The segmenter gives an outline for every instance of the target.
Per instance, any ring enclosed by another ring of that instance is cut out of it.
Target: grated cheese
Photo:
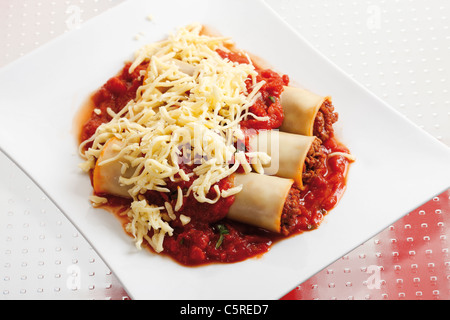
[[[136,97],[117,113],[107,110],[113,120],[100,126],[92,137],[80,144],[80,151],[85,160],[80,166],[85,172],[93,169],[103,147],[109,139],[114,137],[122,141],[124,146],[119,151],[117,156],[106,161],[116,161],[123,158],[120,183],[129,187],[129,193],[133,201],[127,214],[130,220],[127,229],[134,237],[138,248],[146,240],[157,253],[163,251],[164,236],[171,236],[173,232],[169,221],[176,219],[176,213],[183,207],[183,199],[191,194],[201,203],[216,203],[222,197],[228,197],[241,192],[242,186],[220,191],[216,183],[234,173],[241,164],[248,173],[254,168],[262,168],[261,161],[268,161],[267,154],[255,157],[256,163],[247,161],[245,151],[235,149],[236,142],[245,136],[239,126],[240,121],[251,115],[256,119],[268,120],[250,113],[249,109],[260,96],[259,90],[265,82],[256,82],[257,72],[252,64],[237,64],[219,56],[215,49],[227,50],[226,45],[233,44],[229,38],[201,35],[201,24],[192,24],[180,29],[166,40],[146,45],[137,51],[129,72],[133,72],[137,66],[144,62],[149,62],[147,70],[142,73],[144,81],[137,91]],[[141,196],[148,191],[168,192],[167,179],[174,181],[180,179],[187,181],[193,177],[194,181],[188,190],[177,189],[177,199],[174,208],[168,202],[162,207],[155,206]],[[182,162],[196,165],[193,173],[187,173],[178,165]],[[248,92],[246,83],[247,78],[253,79],[253,86]],[[180,214],[182,224],[189,223],[190,218]],[[135,172],[130,176],[123,176],[132,167]],[[207,197],[211,187],[215,195],[212,199]],[[84,146],[92,141],[92,147],[83,152]]]
[[[182,214],[180,216],[180,220],[184,226],[185,225],[188,224],[190,222],[191,218]]]
[[[108,202],[107,198],[97,196],[93,195],[89,197],[94,207],[97,207]]]
[[[330,157],[337,156],[341,156],[346,158],[350,161],[356,161],[356,157],[353,155],[347,153],[341,152],[334,152],[332,153],[331,153],[327,156]]]

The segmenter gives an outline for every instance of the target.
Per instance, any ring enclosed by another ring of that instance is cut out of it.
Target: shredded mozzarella
[[[107,203],[108,200],[106,198],[93,195],[89,197],[94,207],[100,206],[106,203]]]
[[[330,157],[337,156],[341,156],[346,158],[350,161],[356,161],[356,157],[353,155],[347,153],[341,152],[334,152],[332,153],[331,153],[327,156]]]

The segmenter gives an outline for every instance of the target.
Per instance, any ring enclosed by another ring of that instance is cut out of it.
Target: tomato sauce
[[[284,115],[280,100],[281,93],[283,92],[283,86],[287,86],[289,83],[289,78],[286,74],[281,76],[277,73],[270,69],[263,69],[257,66],[254,67],[258,73],[256,80],[258,82],[265,81],[265,83],[260,90],[262,96],[249,108],[249,112],[259,117],[267,117],[270,119],[261,121],[251,117],[240,122],[242,128],[263,129],[268,130],[280,127],[284,119]],[[249,63],[248,57],[237,52],[226,52],[219,49],[216,50],[221,57],[237,63]],[[247,81],[247,91],[251,93],[252,81],[249,77]]]
[[[228,220],[226,215],[235,197],[221,198],[216,204],[198,203],[191,194],[185,201],[181,209],[176,212],[177,219],[171,222],[174,232],[173,236],[166,236],[163,245],[164,249],[162,253],[187,266],[197,266],[215,262],[226,263],[237,262],[266,253],[274,243],[287,236],[271,233],[265,230]],[[343,157],[337,156],[326,159],[322,170],[314,177],[305,190],[291,190],[292,197],[290,205],[295,212],[289,219],[289,235],[317,228],[326,213],[336,205],[345,188],[345,180],[349,161]],[[140,70],[146,69],[147,65],[142,63],[132,74],[128,72],[131,63],[127,63],[119,74],[107,81],[92,97],[93,110],[89,119],[81,128],[80,142],[92,136],[99,125],[108,122],[111,118],[107,112],[108,107],[115,112],[120,111],[135,95],[143,80],[140,76]],[[260,121],[249,118],[241,123],[244,129],[274,129],[279,127],[283,120],[283,112],[280,102],[280,97],[284,86],[289,84],[289,78],[268,70],[257,68],[259,81],[265,79],[266,83],[261,90],[261,96],[249,110],[257,116],[268,116],[270,120]],[[178,186],[184,190],[188,189],[195,177],[178,184],[169,182],[170,193],[148,192],[144,195],[151,204],[162,205],[168,201],[175,207]],[[121,214],[128,205],[130,201],[110,196],[106,196],[109,200],[105,207],[119,216],[124,226],[127,222]],[[346,152],[345,147],[339,144],[333,136],[322,143],[326,154],[338,151]],[[217,51],[223,57],[239,63],[248,63],[247,57],[238,54]],[[233,186],[233,178],[222,179],[218,184],[220,190],[225,190]],[[179,218],[181,214],[191,217],[191,221],[184,226]],[[208,198],[215,199],[216,193],[212,187]],[[191,172],[193,168],[181,164],[186,173]],[[247,82],[248,90],[252,89],[250,78]]]
[[[323,163],[302,191],[293,187],[290,192],[285,204],[285,211],[290,215],[286,216],[282,216],[282,233],[285,235],[294,235],[306,231],[316,229],[320,224],[327,213],[336,206],[344,192],[346,187],[346,178],[349,164],[349,160],[342,156],[336,156],[328,157],[328,155],[334,152],[338,152],[349,153],[348,149],[337,141],[333,136],[323,143],[321,147],[327,156],[323,159]]]
[[[91,100],[92,110],[90,110],[90,116],[87,122],[83,124],[79,137],[79,142],[85,141],[93,135],[98,127],[103,123],[107,123],[112,119],[107,110],[109,108],[116,113],[123,109],[128,102],[135,98],[137,89],[142,85],[143,81],[142,77],[140,75],[140,71],[147,69],[147,64],[144,63],[139,66],[131,73],[129,73],[129,69],[132,64],[128,61],[118,75],[110,79],[98,90],[91,96]],[[90,147],[89,143],[86,148]]]

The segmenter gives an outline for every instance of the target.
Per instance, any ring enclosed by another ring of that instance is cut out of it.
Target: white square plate
[[[0,70],[0,148],[34,180],[81,232],[118,277],[133,299],[278,299],[314,274],[449,186],[450,178],[450,152],[448,148],[418,128],[352,80],[310,46],[261,1],[211,1],[205,0],[185,1],[181,0],[163,1],[136,0],[126,2],[84,24],[80,29],[65,35]],[[161,40],[176,28],[193,22],[203,23],[234,39],[239,47],[254,53],[270,63],[278,70],[289,75],[293,81],[319,94],[331,95],[340,118],[336,128],[339,139],[346,144],[358,159],[350,168],[347,190],[342,200],[318,229],[278,243],[263,257],[239,263],[191,268],[183,267],[169,259],[135,249],[132,239],[125,234],[116,219],[105,211],[91,208],[88,198],[92,191],[88,177],[78,169],[79,159],[73,129],[73,119],[79,108],[91,93],[122,68],[124,61],[132,58],[134,51],[145,43]],[[138,41],[134,37],[143,32],[143,39]],[[151,13],[153,21],[146,19]]]

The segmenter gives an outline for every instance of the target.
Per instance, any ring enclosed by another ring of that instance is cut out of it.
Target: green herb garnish
[[[274,96],[269,96],[269,98],[274,104],[276,101],[276,100]]]
[[[224,239],[224,235],[229,234],[229,230],[226,228],[224,224],[218,224],[216,226],[218,230],[220,235],[218,240],[215,246],[216,250],[217,249],[221,246]]]

